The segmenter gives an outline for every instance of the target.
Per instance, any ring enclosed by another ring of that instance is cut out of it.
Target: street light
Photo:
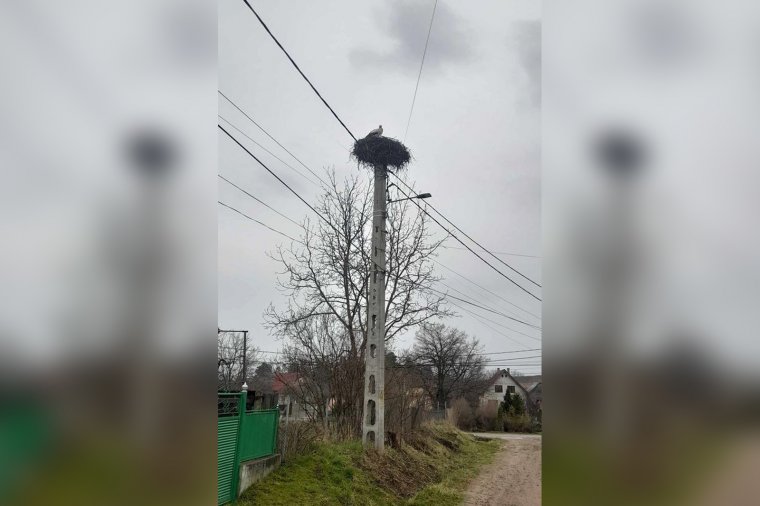
[[[392,203],[406,200],[417,199],[425,199],[430,198],[433,196],[429,193],[421,193],[423,194],[419,194],[412,197],[408,197],[400,199],[392,200],[388,199],[387,203]]]

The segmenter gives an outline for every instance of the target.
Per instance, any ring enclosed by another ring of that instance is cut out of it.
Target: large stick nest
[[[369,136],[356,141],[351,154],[361,164],[368,167],[383,166],[387,166],[399,169],[405,168],[411,160],[411,155],[409,151],[402,143],[395,139],[381,136]]]

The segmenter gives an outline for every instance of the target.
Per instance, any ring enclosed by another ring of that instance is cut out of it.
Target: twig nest
[[[358,162],[367,167],[386,166],[401,169],[405,168],[411,160],[411,155],[408,149],[400,142],[396,139],[382,136],[369,136],[356,141],[351,154]]]

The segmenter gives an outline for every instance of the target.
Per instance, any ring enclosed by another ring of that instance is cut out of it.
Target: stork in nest
[[[380,124],[379,127],[369,132],[365,137],[366,138],[372,137],[375,136],[382,136],[383,132],[383,128]]]

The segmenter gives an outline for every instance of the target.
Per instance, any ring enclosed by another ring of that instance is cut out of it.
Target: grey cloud
[[[424,49],[432,11],[433,2],[412,2],[396,1],[383,4],[378,16],[393,40],[391,47],[380,49],[373,47],[360,47],[351,51],[349,55],[350,62],[354,67],[362,69],[373,68],[402,73],[418,71]],[[425,61],[425,73],[432,74],[442,71],[449,63],[466,63],[472,57],[471,34],[464,25],[463,20],[455,14],[443,3],[439,2],[437,7]]]

